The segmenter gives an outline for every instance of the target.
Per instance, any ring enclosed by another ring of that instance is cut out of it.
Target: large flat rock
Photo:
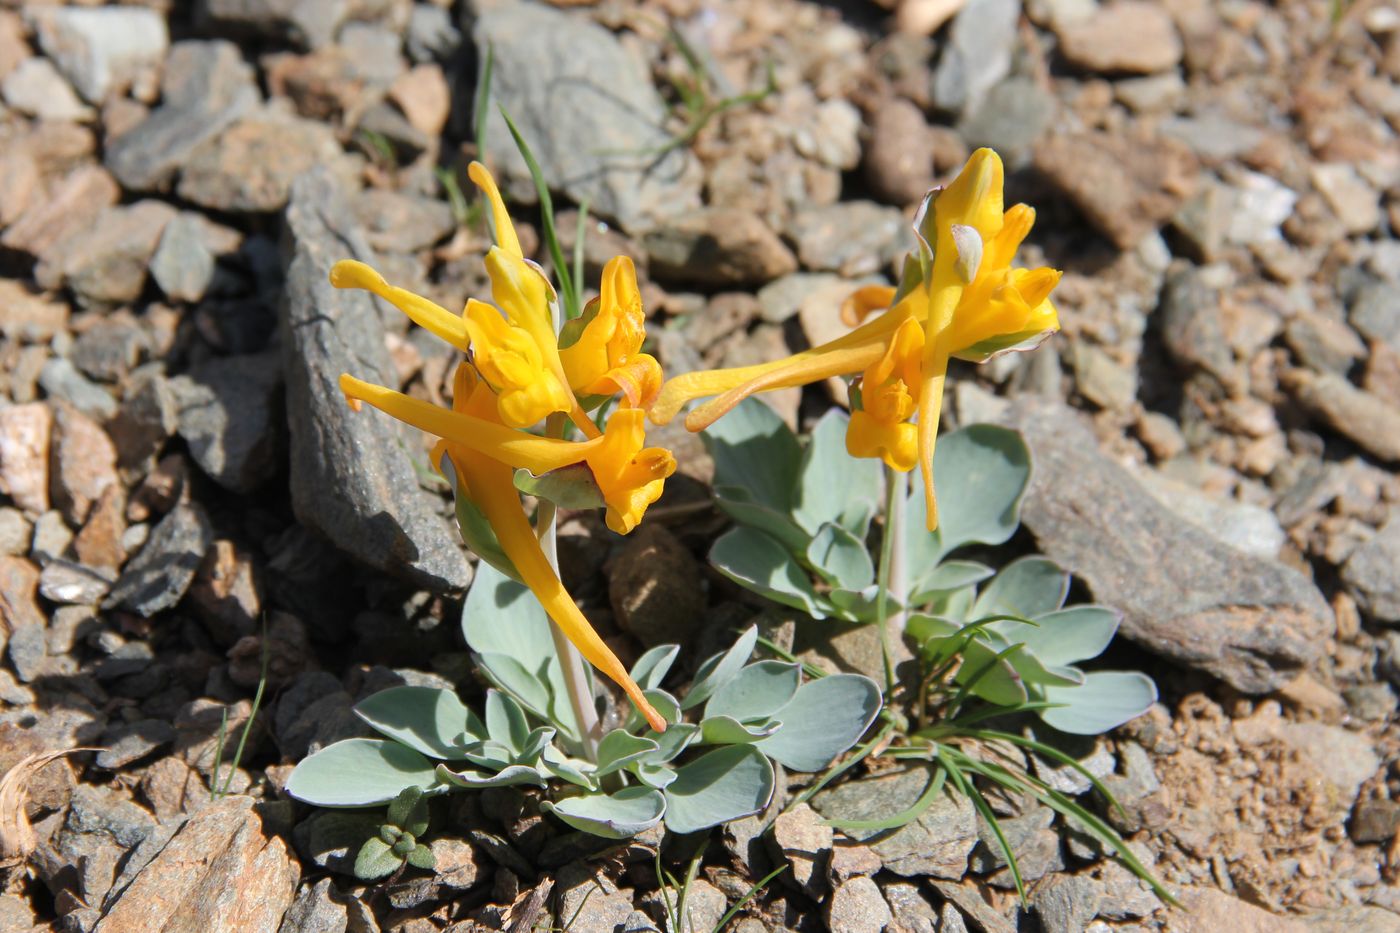
[[[1123,611],[1122,635],[1178,664],[1210,672],[1245,693],[1266,693],[1285,685],[1314,662],[1336,623],[1325,600],[1314,584],[1297,571],[1278,562],[1233,548],[1159,504],[1126,469],[1101,453],[1091,432],[1070,409],[1059,403],[1023,397],[1009,408],[1005,421],[1023,432],[1034,454],[1032,480],[1021,515],[1044,553],[1087,582],[1095,600]]]
[[[396,375],[383,340],[384,328],[373,298],[365,292],[332,288],[327,276],[335,261],[348,258],[374,263],[375,258],[353,217],[345,191],[324,166],[297,178],[286,213],[283,241],[286,288],[280,314],[290,454],[290,482],[293,507],[298,520],[367,565],[404,577],[416,584],[440,590],[465,587],[471,577],[457,534],[428,492],[420,487],[409,452],[424,449],[417,434],[375,410],[351,411],[337,383],[345,371],[373,383],[397,387]]]

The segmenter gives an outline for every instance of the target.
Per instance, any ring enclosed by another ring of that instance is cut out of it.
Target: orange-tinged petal
[[[858,327],[873,311],[889,309],[897,290],[892,286],[868,285],[857,289],[842,304],[840,315],[842,322],[851,327]]]
[[[332,267],[329,279],[331,284],[338,289],[352,288],[366,290],[391,303],[417,324],[465,353],[469,346],[469,337],[463,319],[431,301],[399,287],[391,286],[381,275],[368,265],[354,260],[341,260]]]
[[[674,473],[677,464],[670,452],[662,448],[645,448],[645,413],[638,408],[620,408],[609,417],[603,440],[590,451],[587,461],[607,505],[606,522],[611,529],[620,534],[628,534],[639,523],[647,507],[662,494],[665,479]]]
[[[889,423],[878,420],[865,411],[852,411],[846,434],[846,448],[849,455],[858,458],[880,458],[893,469],[903,472],[910,472],[918,462],[916,426],[908,421]]]
[[[648,701],[625,667],[588,622],[549,563],[525,514],[514,486],[511,468],[474,454],[453,443],[449,446],[454,466],[473,494],[473,500],[489,522],[506,554],[552,620],[589,663],[620,686],[655,731],[665,732],[666,721]]]

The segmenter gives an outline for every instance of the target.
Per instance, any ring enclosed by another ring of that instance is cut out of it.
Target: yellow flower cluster
[[[514,470],[524,469],[537,476],[575,464],[586,464],[605,502],[607,526],[623,535],[633,530],[675,469],[674,457],[665,449],[645,446],[645,407],[652,403],[661,385],[661,369],[653,357],[639,352],[645,335],[641,300],[631,259],[616,257],[605,268],[600,297],[565,333],[574,343],[561,348],[554,324],[555,292],[541,270],[525,258],[495,182],[485,167],[473,162],[468,173],[489,200],[497,242],[485,257],[494,305],[471,299],[459,316],[418,295],[391,285],[366,264],[348,260],[336,263],[329,276],[334,287],[365,289],[396,306],[415,322],[468,355],[456,370],[451,410],[343,374],[339,383],[353,408],[369,404],[440,439],[432,462],[449,457],[459,479],[459,494],[467,495],[484,515],[524,583],[534,592],[551,618],[591,664],[620,685],[656,731],[665,731],[665,722],[573,602],[544,553],[514,485]],[[554,413],[566,415],[585,436],[580,442],[537,436],[524,431]],[[623,400],[600,432],[578,401],[621,393]]]
[[[1030,349],[1060,326],[1049,296],[1061,274],[1051,268],[1013,269],[1010,262],[1034,223],[1034,209],[1022,204],[1003,211],[1003,166],[995,151],[983,148],[974,153],[953,183],[927,197],[915,225],[922,244],[918,256],[907,263],[901,288],[864,287],[848,301],[846,310],[856,324],[876,309],[888,309],[843,337],[787,358],[766,364],[684,374],[666,382],[648,414],[656,424],[667,424],[692,399],[717,396],[688,414],[685,424],[692,432],[703,429],[755,392],[808,384],[835,376],[853,376],[852,411],[846,446],[852,457],[879,457],[895,470],[907,472],[917,464],[923,472],[929,531],[938,526],[932,464],[947,367],[951,358],[982,362],[1001,352]]]

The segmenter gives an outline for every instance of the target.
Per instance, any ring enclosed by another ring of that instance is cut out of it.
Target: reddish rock
[[[47,342],[54,336],[68,327],[69,308],[66,304],[54,301],[34,293],[22,283],[11,279],[0,279],[0,307],[5,311],[0,317],[0,335],[33,343]],[[0,158],[0,179],[5,174],[4,160]],[[0,182],[0,204],[3,204],[3,182]]]
[[[106,489],[117,484],[116,462],[117,455],[115,447],[106,433],[98,424],[67,403],[60,403],[54,408],[53,429],[49,452],[49,493],[54,506],[60,509],[71,526],[79,526],[84,523],[93,504]]]
[[[118,304],[131,302],[138,298],[147,280],[148,265],[166,225],[178,212],[162,201],[144,200],[131,205],[106,209],[43,255],[35,270],[35,280],[48,289],[66,284],[82,298],[101,304]]]
[[[33,402],[0,410],[0,494],[8,495],[21,509],[37,515],[49,509],[49,451],[53,417],[50,408],[45,403]]]
[[[117,202],[120,191],[112,176],[99,167],[89,166],[75,171],[44,198],[36,201],[0,239],[0,245],[39,257],[46,257],[56,244],[70,236],[89,229],[102,211]]]
[[[1061,53],[1070,64],[1093,72],[1149,74],[1173,68],[1180,62],[1183,54],[1182,42],[1166,6],[1144,0],[1119,0],[1103,6],[1087,17],[1056,24]]]
[[[121,542],[127,526],[124,515],[126,507],[126,495],[120,484],[114,483],[105,489],[90,510],[85,524],[73,541],[73,550],[82,564],[88,567],[118,571],[127,556]]]
[[[449,115],[451,103],[451,92],[438,64],[424,64],[416,67],[397,78],[389,89],[388,96],[402,111],[411,126],[430,137],[436,137],[440,135]]]
[[[26,558],[14,556],[0,556],[0,626],[8,633],[25,624],[45,625],[45,618],[36,601],[36,596],[40,575],[39,569]]]

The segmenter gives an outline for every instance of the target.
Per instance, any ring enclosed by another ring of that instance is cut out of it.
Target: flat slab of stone
[[[1244,693],[1265,693],[1282,687],[1314,662],[1336,623],[1318,588],[1299,572],[1279,563],[1234,549],[1160,505],[1126,469],[1100,453],[1093,435],[1070,409],[1059,403],[1023,397],[1010,407],[1005,421],[1022,432],[1032,450],[1032,481],[1022,508],[1022,520],[1036,538],[1041,551],[1087,583],[1095,600],[1123,611],[1122,635],[1167,659],[1215,675]]]

